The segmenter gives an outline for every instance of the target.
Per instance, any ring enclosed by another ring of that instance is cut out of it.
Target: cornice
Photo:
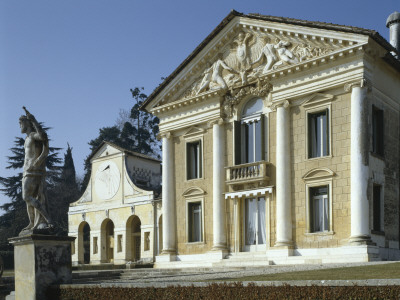
[[[150,112],[157,115],[157,114],[169,112],[190,105],[204,102],[209,99],[222,96],[224,95],[226,91],[224,90],[219,90],[215,91],[211,91],[207,93],[197,96],[183,99],[169,103],[153,108]]]

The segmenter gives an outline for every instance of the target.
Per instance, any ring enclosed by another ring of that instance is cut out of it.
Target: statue
[[[22,188],[22,199],[26,202],[29,221],[29,225],[21,231],[20,235],[34,232],[35,230],[41,233],[47,233],[54,228],[54,226],[47,211],[47,202],[45,190],[46,161],[49,151],[49,143],[47,135],[35,118],[24,106],[23,108],[27,114],[19,117],[21,132],[26,134],[25,144],[24,142],[25,156],[23,169]]]
[[[275,49],[273,44],[269,43],[269,38],[264,36],[264,40],[265,44],[261,51],[259,57],[251,64],[254,65],[260,62],[263,59],[264,55],[266,59],[266,63],[263,69],[262,74],[266,74],[272,67],[277,61],[278,59],[275,53]]]
[[[217,60],[211,67],[207,68],[204,72],[204,76],[200,84],[200,86],[196,94],[197,95],[201,93],[203,91],[210,86],[210,83],[214,83],[216,85],[220,88],[225,89],[229,88],[228,87],[225,81],[222,76],[222,70],[225,69],[231,72],[235,72],[233,69],[226,65],[222,59],[222,54],[220,53],[217,58]]]
[[[285,62],[289,64],[295,64],[299,62],[298,58],[293,54],[293,52],[286,48],[292,44],[290,42],[278,41],[276,45],[274,47],[276,50],[281,60],[274,65],[274,69],[275,68],[280,65],[281,65]]]
[[[253,36],[249,33],[240,32],[237,39],[233,42],[237,44],[236,55],[236,56],[238,63],[238,68],[240,77],[243,85],[248,83],[247,82],[247,75],[246,73],[251,70],[251,67],[249,62],[248,53],[248,47],[249,39]]]

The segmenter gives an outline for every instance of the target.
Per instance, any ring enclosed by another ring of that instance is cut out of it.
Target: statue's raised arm
[[[31,122],[36,132],[35,131],[34,138],[37,140],[44,141],[48,140],[47,134],[46,133],[41,126],[37,121],[35,117],[27,110],[25,106],[22,107],[26,114],[26,118]]]

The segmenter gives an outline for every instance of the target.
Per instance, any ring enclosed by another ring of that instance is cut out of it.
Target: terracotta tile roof
[[[341,25],[316,21],[309,21],[297,19],[264,15],[252,13],[246,15],[242,13],[232,10],[212,32],[206,37],[184,61],[149,95],[142,105],[140,109],[146,111],[146,106],[170,83],[190,62],[226,25],[237,16],[267,21],[303,26],[308,27],[324,29],[365,35],[369,36],[384,48],[389,51],[397,51],[391,44],[376,31],[352,26]]]

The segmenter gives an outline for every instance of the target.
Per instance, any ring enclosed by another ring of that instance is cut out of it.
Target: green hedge
[[[112,287],[103,288],[101,287],[69,288],[52,286],[48,291],[48,299],[76,300],[83,299],[87,300],[92,299],[100,300],[147,299],[155,299],[160,300],[165,299],[180,299],[184,300],[193,299],[244,299],[248,300],[257,299],[360,299],[400,299],[400,286],[342,286],[338,287],[316,286],[310,286],[306,287],[285,285],[283,286],[256,286],[252,284],[245,286],[240,283],[211,284],[205,287],[196,287],[192,286],[188,287],[175,286],[166,288],[134,288]]]

